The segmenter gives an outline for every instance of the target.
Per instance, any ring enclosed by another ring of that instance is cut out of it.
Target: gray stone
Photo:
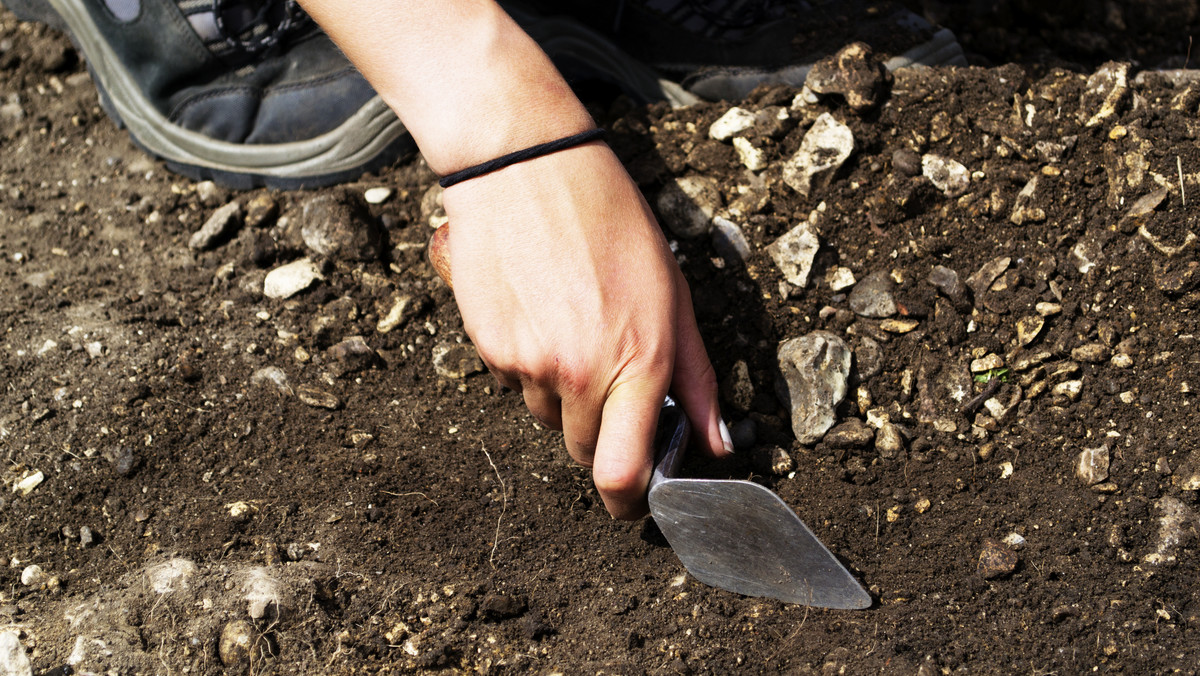
[[[712,242],[715,252],[728,264],[735,264],[744,265],[753,252],[752,248],[743,231],[739,225],[718,215],[712,219]]]
[[[965,302],[966,298],[966,286],[961,280],[957,272],[950,268],[939,265],[933,267],[927,279],[937,289],[953,303],[958,304]]]
[[[303,208],[301,235],[306,247],[317,255],[346,261],[373,261],[380,257],[383,247],[384,234],[380,223],[369,212],[358,194],[344,189],[331,194],[320,194],[306,202]]]
[[[329,348],[327,355],[339,364],[339,376],[373,367],[379,364],[381,360],[377,353],[368,345],[362,336],[350,336]]]
[[[779,384],[779,395],[791,412],[792,427],[798,441],[804,444],[816,443],[836,422],[835,409],[845,398],[848,388],[848,379],[852,353],[845,341],[835,334],[824,331],[817,331],[807,335],[785,341],[779,347],[777,356],[782,378]]]
[[[741,137],[736,137],[731,141],[742,165],[752,172],[759,172],[766,168],[768,164],[765,150],[757,146],[747,138]]]
[[[925,154],[921,161],[922,174],[939,190],[946,196],[952,198],[957,197],[965,193],[970,185],[970,172],[965,166],[955,160],[936,154]]]
[[[1102,343],[1089,343],[1077,347],[1072,350],[1071,355],[1072,359],[1076,361],[1088,363],[1100,363],[1107,360],[1110,355],[1110,351],[1108,347]]]
[[[20,580],[22,585],[30,587],[37,587],[46,581],[48,577],[40,566],[35,563],[24,568],[20,576]]]
[[[1096,485],[1108,478],[1110,458],[1109,448],[1106,444],[1100,447],[1084,449],[1077,455],[1075,472],[1079,480],[1088,486]]]
[[[275,199],[268,193],[260,193],[250,200],[247,206],[244,221],[247,228],[268,228],[274,225],[279,214],[279,206]]]
[[[0,673],[4,676],[32,676],[33,672],[31,663],[20,640],[16,631],[7,630],[0,632]]]
[[[822,113],[805,135],[797,152],[783,165],[782,176],[785,183],[806,198],[812,189],[814,177],[822,176],[827,180],[840,168],[853,151],[854,139],[851,130],[828,113]]]
[[[858,282],[851,291],[848,298],[850,309],[858,315],[871,318],[885,318],[893,315],[898,311],[893,295],[894,283],[885,271],[876,271]]]
[[[855,363],[860,381],[866,381],[878,374],[882,370],[883,362],[883,351],[878,342],[869,336],[863,336],[854,350]]]
[[[202,205],[209,207],[214,207],[221,203],[226,197],[226,192],[212,181],[199,181],[195,186],[195,193]]]
[[[1090,232],[1083,236],[1071,250],[1071,258],[1080,274],[1086,274],[1094,268],[1103,258],[1102,244],[1096,233]]]
[[[845,98],[848,105],[857,112],[864,112],[876,106],[886,96],[891,77],[881,61],[874,55],[870,46],[862,42],[856,42],[845,46],[836,53],[815,63],[806,76],[804,86],[815,93],[823,95],[837,94]]]
[[[804,221],[768,246],[768,253],[783,273],[788,282],[798,288],[804,288],[807,284],[812,265],[820,245],[819,238],[813,227],[808,221]]]
[[[665,185],[656,198],[656,205],[665,225],[677,236],[688,238],[700,237],[708,233],[712,227],[713,217],[722,204],[721,194],[716,180],[706,176],[685,176],[676,178]]]
[[[468,343],[460,343],[448,341],[439,343],[433,347],[432,354],[433,365],[438,375],[444,378],[455,380],[463,379],[470,375],[484,371],[485,367],[474,346]]]
[[[966,280],[966,284],[973,292],[977,300],[981,298],[997,278],[1007,270],[1011,262],[1011,257],[1002,256],[992,259],[986,263]]]
[[[79,538],[81,547],[86,548],[93,546],[97,542],[98,538],[89,526],[81,526],[79,530]]]
[[[266,275],[263,285],[263,294],[270,298],[281,299],[289,298],[310,287],[314,282],[324,279],[314,262],[305,258],[275,268]]]
[[[200,229],[193,234],[189,241],[189,248],[196,250],[207,250],[215,246],[229,236],[241,225],[242,219],[241,205],[235,201],[222,206],[211,215]]]

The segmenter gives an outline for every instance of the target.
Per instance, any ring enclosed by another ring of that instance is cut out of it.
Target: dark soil
[[[731,104],[598,110],[613,129],[610,141],[650,197],[677,175],[715,177],[755,250],[745,267],[718,257],[708,238],[677,240],[730,422],[752,421],[754,440],[729,463],[693,465],[690,472],[757,480],[779,493],[878,599],[869,611],[831,611],[737,596],[690,579],[652,521],[614,522],[560,442],[485,374],[443,378],[432,365],[433,346],[463,339],[452,295],[425,260],[432,174],[416,159],[345,187],[314,191],[232,193],[179,178],[145,156],[104,115],[80,60],[62,36],[0,12],[0,98],[0,194],[0,449],[6,488],[40,471],[42,483],[0,497],[0,628],[16,630],[37,673],[222,673],[238,657],[234,634],[244,632],[247,657],[230,670],[303,674],[430,670],[559,673],[1197,673],[1200,590],[1196,582],[1200,458],[1195,432],[1200,292],[1193,200],[1200,200],[1200,82],[1147,76],[1118,99],[1113,116],[1086,127],[1101,103],[1084,90],[1107,48],[1148,68],[1174,56],[1197,17],[1191,3],[1106,3],[1125,18],[1079,12],[1074,24],[1028,23],[1050,11],[1025,2],[1002,2],[995,29],[1016,36],[1004,43],[953,3],[926,3],[930,14],[961,31],[976,62],[1005,65],[899,73],[883,106],[859,116],[834,97],[794,113],[781,130],[754,132],[770,163],[756,178],[707,129]],[[885,454],[870,444],[797,444],[775,389],[777,344],[820,328],[842,335],[857,351],[852,387],[839,420],[886,413],[903,433],[903,449]],[[314,196],[345,203],[380,185],[395,193],[360,218],[386,230],[383,260],[317,259],[325,281],[286,301],[261,294],[266,271],[306,255],[296,232]],[[781,169],[820,112],[830,112],[854,131],[855,151],[843,167],[805,199],[781,181]],[[856,315],[825,275],[835,267],[890,275],[907,333]],[[822,243],[808,288],[785,295],[766,246],[812,214]],[[273,200],[281,214],[198,253],[187,242],[220,205]],[[952,157],[974,173],[963,194],[948,198],[920,173],[923,153]],[[936,265],[967,278],[998,256],[1011,260],[996,282],[950,294],[926,281]],[[1004,361],[996,401],[1009,411],[966,404],[990,384],[968,364],[993,353]],[[1089,485],[1076,476],[1081,451],[1107,447],[1109,474]],[[795,91],[762,89],[740,106],[790,106]],[[386,334],[377,324],[402,296],[413,308]],[[1044,327],[1023,347],[1017,323],[1042,311]],[[979,561],[1012,561],[1012,533],[1024,537],[1013,570],[979,569]],[[794,467],[778,475],[761,459],[780,446]],[[363,360],[338,343],[357,334],[377,353]],[[1134,201],[1162,189],[1161,202],[1131,217]],[[337,398],[334,410],[308,405],[299,395]],[[35,563],[45,576],[26,586],[21,575]],[[1153,37],[1151,52],[1121,51]],[[275,366],[288,384],[263,382]]]

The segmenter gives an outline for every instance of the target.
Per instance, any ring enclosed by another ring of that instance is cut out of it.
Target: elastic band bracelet
[[[602,128],[597,128],[577,134],[517,151],[450,174],[440,179],[438,184],[444,189],[463,181],[496,171],[514,164],[586,143],[603,137],[606,131]]]

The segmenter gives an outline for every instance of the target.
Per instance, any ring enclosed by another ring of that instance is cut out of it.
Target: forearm
[[[383,0],[299,0],[301,4],[341,48],[409,129],[432,169],[442,175],[527,147],[586,130],[595,124],[539,46],[491,0],[410,0],[396,3]]]

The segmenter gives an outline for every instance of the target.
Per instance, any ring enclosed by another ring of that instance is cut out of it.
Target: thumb
[[[616,384],[611,391],[604,405],[593,467],[593,481],[608,511],[615,519],[634,520],[649,512],[646,496],[654,459],[653,443],[660,410],[667,391],[667,382],[637,381]]]

